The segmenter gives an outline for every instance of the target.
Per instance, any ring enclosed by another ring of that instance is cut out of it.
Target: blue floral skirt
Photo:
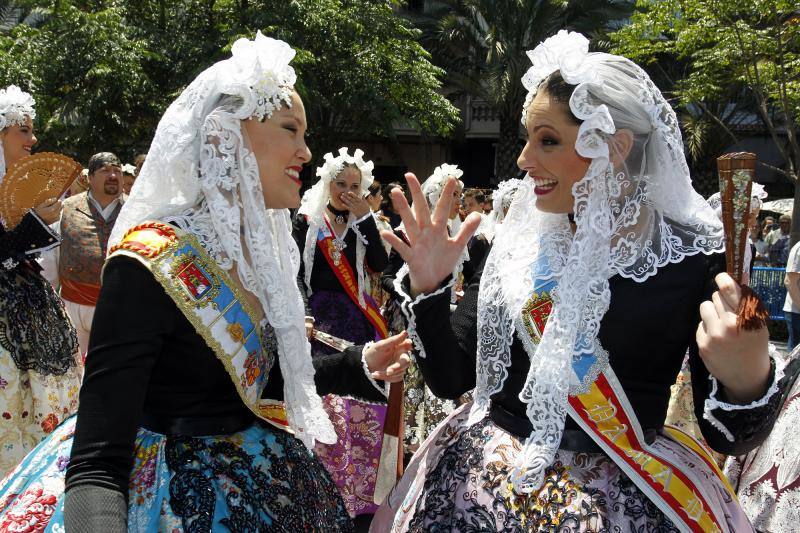
[[[143,531],[222,531],[249,532],[352,531],[352,523],[335,486],[319,461],[300,441],[283,431],[257,423],[232,435],[202,437],[170,437],[140,429],[137,436],[129,487],[128,531]],[[75,425],[75,416],[66,420],[21,462],[0,484],[0,531],[28,531],[63,532],[64,479],[69,460]]]

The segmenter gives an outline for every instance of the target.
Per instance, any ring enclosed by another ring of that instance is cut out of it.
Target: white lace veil
[[[421,188],[431,210],[434,210],[444,188],[446,181],[449,177],[455,178],[460,189],[463,190],[465,184],[460,179],[463,175],[463,171],[456,165],[444,163],[436,167],[431,175],[422,183]],[[466,247],[454,269],[452,278],[457,279],[463,268],[464,262],[469,260],[469,254]],[[458,234],[462,221],[458,215],[448,221],[449,234],[453,236]],[[453,303],[455,303],[455,293],[453,293],[452,298]]]
[[[483,233],[490,242],[492,242],[496,233],[501,227],[507,211],[510,207],[512,201],[517,190],[522,182],[522,180],[516,178],[512,178],[501,182],[493,193],[492,198],[492,213],[486,218],[486,222],[481,224],[476,233]]]
[[[374,168],[374,163],[363,159],[364,151],[356,149],[353,155],[349,155],[347,147],[341,147],[338,156],[334,157],[331,152],[324,154],[324,164],[316,169],[316,174],[320,179],[303,196],[298,214],[308,216],[308,229],[303,251],[304,276],[305,288],[308,296],[312,295],[311,277],[315,256],[318,230],[325,225],[325,211],[330,199],[330,184],[343,170],[347,166],[352,166],[358,169],[361,175],[361,192],[362,196],[366,194],[374,179],[372,172]],[[365,308],[364,294],[367,283],[364,268],[366,249],[366,238],[359,232],[354,214],[350,213],[348,217],[347,226],[344,232],[340,237],[343,239],[347,232],[353,230],[356,234],[356,262],[359,302],[361,306]]]
[[[35,102],[32,96],[15,85],[11,85],[4,89],[0,89],[0,132],[12,125],[24,126],[27,118],[34,120],[36,116],[35,109]],[[0,137],[0,184],[6,173],[6,165],[2,139]]]
[[[268,322],[275,332],[284,384],[284,399],[289,422],[296,435],[310,448],[318,441],[332,444],[337,438],[316,391],[309,344],[305,336],[304,307],[296,281],[301,257],[291,234],[291,225],[288,209],[266,209],[256,159],[249,147],[240,122],[251,118],[263,119],[282,106],[289,105],[296,74],[289,64],[296,53],[286,43],[265,37],[259,32],[254,40],[240,39],[234,43],[231,58],[217,63],[200,74],[169,107],[160,121],[146,159],[131,195],[121,211],[110,238],[109,247],[118,243],[130,228],[147,220],[160,220],[174,223],[197,236],[201,243],[223,269],[230,270],[234,267],[244,287],[258,297]]]
[[[512,481],[519,492],[530,492],[541,486],[544,470],[552,461],[563,434],[568,394],[583,390],[608,364],[608,358],[597,338],[600,323],[610,303],[609,278],[615,274],[643,282],[661,267],[698,253],[710,254],[725,248],[721,224],[705,201],[692,188],[676,115],[644,71],[621,56],[588,52],[588,40],[580,34],[561,31],[528,53],[533,65],[522,80],[529,93],[524,109],[531,103],[542,81],[556,71],[575,89],[568,103],[572,112],[581,122],[575,148],[578,154],[592,160],[584,177],[573,186],[575,231],[573,236],[567,214],[548,214],[537,210],[533,183],[530,175],[522,181],[492,248],[482,275],[478,306],[477,386],[468,424],[476,423],[488,414],[491,396],[502,389],[510,362],[510,347],[525,303],[532,291],[533,270],[539,259],[548,260],[550,273],[559,283],[552,295],[554,305],[540,343],[524,343],[531,362],[524,388],[519,394],[533,428],[513,469]],[[631,131],[635,142],[623,165],[611,163],[612,134],[623,128]],[[598,362],[581,383],[572,368],[573,358],[595,353]]]

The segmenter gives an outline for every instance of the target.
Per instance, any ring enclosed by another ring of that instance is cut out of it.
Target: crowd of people
[[[444,161],[427,178],[383,183],[365,152],[342,147],[325,154],[312,186],[301,195],[303,167],[313,159],[305,140],[308,125],[288,44],[262,35],[234,42],[230,57],[205,69],[164,112],[148,152],[127,165],[111,152],[96,153],[67,195],[32,207],[19,224],[0,229],[0,531],[349,531],[364,526],[375,532],[472,531],[790,531],[799,518],[800,456],[791,441],[799,399],[797,358],[770,345],[767,328],[739,328],[740,285],[726,273],[724,236],[718,198],[704,199],[692,188],[677,116],[642,68],[621,56],[589,52],[589,41],[580,34],[561,31],[529,53],[532,65],[521,81],[528,94],[521,113],[527,141],[517,161],[523,177],[504,181],[491,191],[464,188],[464,170]],[[753,187],[749,263],[786,266],[790,349],[800,337],[800,244],[789,248],[790,218],[758,218],[764,188]],[[0,92],[0,176],[34,147],[35,102],[13,85]]]

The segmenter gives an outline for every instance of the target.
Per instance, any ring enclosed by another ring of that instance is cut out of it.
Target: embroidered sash
[[[369,294],[363,293],[364,307],[360,303],[358,293],[358,279],[352,267],[349,263],[345,255],[338,250],[334,242],[334,233],[327,220],[325,220],[325,226],[320,227],[317,238],[317,244],[327,262],[347,294],[378,332],[381,338],[387,338],[389,334],[387,322],[382,315],[374,299]]]
[[[291,432],[282,402],[260,398],[275,360],[275,351],[267,347],[262,341],[255,313],[227,273],[216,264],[193,235],[159,222],[147,222],[129,230],[121,242],[110,250],[108,259],[122,255],[134,258],[146,266],[223,364],[245,405],[259,418],[279,428]]]
[[[621,385],[610,366],[598,373],[602,363],[596,353],[573,358],[573,369],[581,382],[588,383],[585,392],[569,396],[568,412],[575,421],[659,508],[667,516],[682,530],[696,532],[721,532],[725,523],[723,510],[708,497],[691,468],[674,462],[656,447],[646,443],[643,431]],[[537,345],[552,309],[551,291],[557,286],[543,257],[535,270],[533,293],[523,308],[522,327],[516,329],[527,345]],[[687,452],[696,457],[695,464],[704,464],[719,477],[734,500],[736,495],[704,446],[676,428],[665,427],[665,434],[681,445]]]

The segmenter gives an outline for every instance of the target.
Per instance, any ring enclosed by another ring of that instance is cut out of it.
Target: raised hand
[[[362,197],[350,191],[341,194],[340,198],[342,202],[354,216],[357,219],[361,218],[365,215],[370,212],[370,208],[369,204],[364,197]]]
[[[746,404],[761,397],[766,391],[770,366],[768,350],[769,335],[766,326],[751,332],[737,326],[737,314],[741,297],[741,290],[737,283],[726,273],[719,273],[715,279],[719,289],[714,293],[711,300],[703,302],[700,306],[701,322],[698,327],[696,335],[700,355],[708,370],[725,388],[726,396],[734,403]]]
[[[48,225],[53,223],[59,219],[61,213],[62,207],[61,201],[55,198],[50,198],[41,203],[40,205],[36,206],[34,210],[39,218]]]
[[[412,343],[408,338],[406,331],[376,342],[368,346],[364,352],[364,358],[373,378],[377,380],[381,380],[392,383],[402,381],[404,373],[410,363],[410,358],[408,354],[412,347]]]
[[[412,296],[434,292],[452,272],[469,240],[480,223],[480,216],[476,213],[469,214],[457,234],[451,237],[448,233],[448,217],[454,200],[453,194],[457,185],[456,180],[451,177],[447,181],[432,216],[418,180],[414,174],[408,172],[405,176],[411,193],[413,205],[409,206],[401,190],[396,188],[390,192],[394,207],[402,219],[409,242],[408,244],[391,232],[383,231],[382,236],[400,255],[408,266]]]

